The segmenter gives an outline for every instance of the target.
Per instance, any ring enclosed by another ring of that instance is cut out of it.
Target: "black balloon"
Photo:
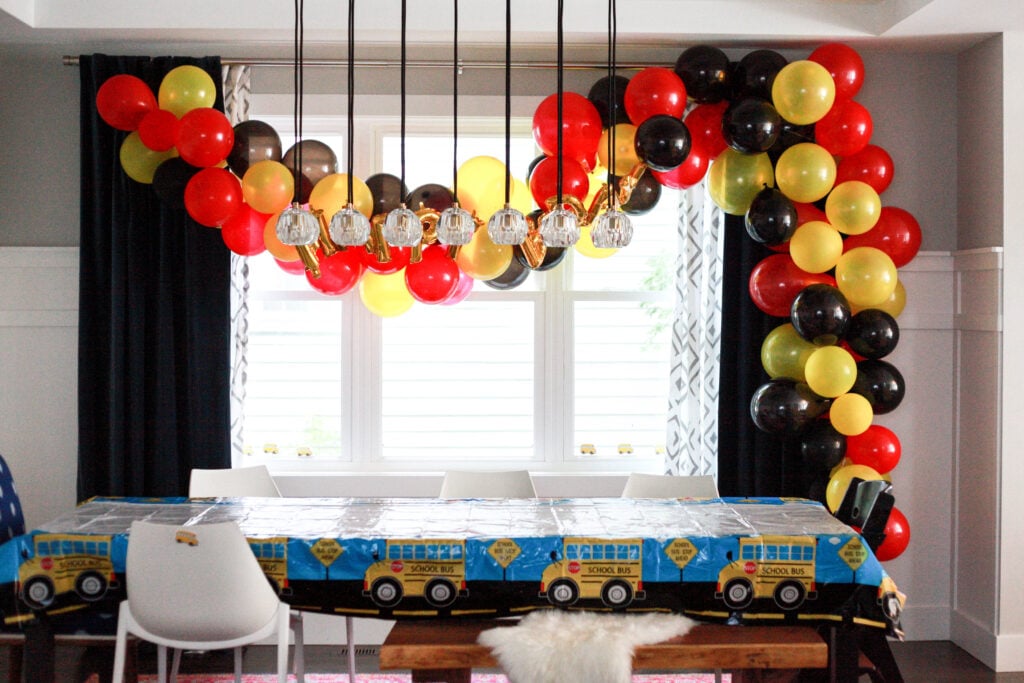
[[[485,285],[498,290],[509,290],[519,286],[526,280],[531,271],[530,269],[517,259],[513,258],[508,267],[502,274],[490,280],[483,281]]]
[[[777,74],[789,62],[786,58],[774,50],[763,49],[750,52],[740,59],[734,66],[732,77],[733,92],[735,97],[753,96],[771,100],[772,96],[772,85]]]
[[[297,202],[306,203],[314,186],[321,180],[327,176],[338,172],[338,162],[337,157],[333,150],[324,143],[316,140],[301,140],[290,148],[281,159],[281,163],[290,170],[297,182]]]
[[[162,162],[155,168],[152,184],[154,192],[163,203],[175,208],[184,208],[184,190],[189,181],[200,169],[190,165],[178,157],[173,157]]]
[[[660,171],[670,171],[683,163],[689,153],[691,141],[690,134],[682,120],[668,115],[653,115],[640,124],[635,133],[634,145],[638,158],[651,168]]]
[[[527,184],[534,171],[541,161],[542,161],[548,157],[544,153],[532,159],[528,167],[526,175],[526,178]]]
[[[764,432],[794,434],[802,431],[827,410],[831,402],[815,394],[806,384],[787,378],[777,378],[769,381],[758,388],[752,397],[750,407],[751,416],[756,426]]]
[[[542,261],[537,267],[532,269],[520,245],[513,245],[513,255],[523,267],[537,271],[544,271],[552,269],[561,263],[564,259],[567,252],[565,247],[546,247]]]
[[[371,176],[365,180],[373,198],[373,206],[372,215],[385,215],[400,207],[408,193],[408,189],[400,178],[391,174],[380,173]]]
[[[234,135],[233,147],[227,158],[228,167],[239,177],[243,176],[250,166],[260,161],[281,161],[282,145],[280,138],[274,128],[265,122],[254,120],[248,120],[240,123],[233,127]]]
[[[777,189],[765,187],[756,195],[746,213],[744,222],[748,235],[757,242],[770,246],[779,245],[789,240],[798,227],[798,213],[792,201]]]
[[[846,452],[846,437],[837,431],[828,420],[817,420],[800,436],[800,451],[805,466],[810,470],[818,472],[829,471],[841,462]]]
[[[879,309],[865,309],[854,315],[851,319],[850,324],[846,331],[845,338],[851,349],[856,353],[868,359],[879,359],[891,353],[895,348],[899,340],[899,328],[895,318],[888,313]]]
[[[675,72],[683,81],[688,98],[700,103],[713,103],[727,98],[731,94],[730,78],[731,72],[729,58],[721,49],[706,45],[698,45],[687,49],[680,55],[675,64]]]
[[[903,376],[894,366],[883,360],[871,359],[857,362],[857,376],[851,391],[862,395],[870,402],[874,414],[883,414],[891,412],[900,404],[905,394],[905,385]]]
[[[777,141],[782,129],[782,119],[774,107],[768,100],[752,97],[745,97],[729,105],[723,114],[722,123],[722,134],[728,145],[741,153],[754,154],[768,151]]]
[[[630,194],[628,201],[621,205],[622,211],[630,215],[642,215],[647,213],[655,207],[660,199],[663,188],[653,174],[644,172],[640,177]]]
[[[410,210],[417,211],[422,207],[441,212],[455,205],[455,198],[450,189],[438,184],[426,184],[412,190],[406,198],[405,203]]]
[[[623,76],[616,75],[611,80],[611,106],[609,106],[609,78],[605,76],[596,81],[588,93],[587,99],[594,105],[601,117],[602,127],[607,128],[618,123],[630,123],[625,111],[624,94],[630,80]]]
[[[851,312],[847,299],[837,288],[827,284],[817,283],[808,286],[797,293],[791,306],[791,322],[799,335],[805,339],[819,345],[829,345],[834,344],[843,337],[850,322]]]

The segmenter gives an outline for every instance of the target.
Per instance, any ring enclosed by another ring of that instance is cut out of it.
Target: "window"
[[[608,258],[587,258],[570,249],[558,268],[532,273],[520,287],[500,291],[478,281],[468,299],[454,306],[417,304],[402,316],[380,319],[365,310],[356,289],[341,297],[327,297],[310,288],[304,276],[285,273],[268,253],[249,259],[242,453],[235,453],[235,465],[266,463],[276,470],[437,471],[482,463],[535,470],[588,471],[659,471],[665,444],[677,196],[666,189],[658,206],[645,216],[634,216],[634,243]],[[450,184],[452,170],[449,122],[407,120],[406,179],[409,190],[428,183]],[[363,167],[396,174],[400,166],[398,128],[393,118],[357,122],[356,138],[366,159],[356,161],[356,175],[364,179]],[[480,155],[504,158],[503,121],[500,116],[465,124],[460,118],[459,161]],[[325,117],[313,125],[304,121],[304,135],[333,147],[345,171],[344,120]],[[512,175],[523,180],[536,153],[526,121],[516,121],[512,149]],[[291,143],[290,117],[254,116],[275,125],[287,150]]]

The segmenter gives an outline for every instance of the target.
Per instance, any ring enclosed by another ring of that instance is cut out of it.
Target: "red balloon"
[[[843,248],[845,252],[857,247],[866,246],[874,247],[888,254],[897,268],[903,267],[912,260],[919,250],[922,239],[921,229],[916,219],[907,211],[897,207],[883,206],[877,222],[874,227],[862,234],[848,236],[844,241]]]
[[[846,443],[846,457],[856,464],[869,466],[880,474],[887,473],[896,467],[901,457],[901,444],[896,434],[886,427],[876,424],[871,424],[867,430],[857,435],[847,436]]]
[[[196,222],[209,227],[218,227],[232,217],[243,202],[240,182],[231,172],[220,168],[205,168],[196,173],[186,184],[184,195],[185,209]]]
[[[806,203],[800,203],[794,202],[794,207],[797,209],[798,225],[811,221],[819,221],[828,222],[828,218],[824,211],[812,204]]]
[[[835,185],[852,180],[857,180],[867,183],[879,194],[885,191],[892,182],[894,171],[893,160],[886,150],[876,145],[868,144],[861,151],[843,158],[838,162]]]
[[[830,111],[815,124],[815,142],[835,156],[849,156],[862,151],[869,143],[873,130],[873,122],[869,110],[855,100],[845,100],[834,104]]]
[[[700,182],[706,174],[710,161],[702,148],[692,146],[684,162],[670,171],[659,171],[652,169],[648,169],[661,185],[667,187],[675,189],[686,189]]]
[[[275,257],[274,260],[277,265],[284,271],[289,274],[296,275],[300,275],[305,273],[305,265],[301,259],[297,259],[290,261],[285,261]]]
[[[96,102],[98,113],[107,124],[119,130],[132,131],[137,129],[142,118],[151,111],[157,108],[157,100],[149,86],[138,77],[125,74],[120,74],[107,79],[97,91]]]
[[[533,198],[539,207],[545,207],[547,199],[557,196],[557,172],[558,158],[549,156],[541,160],[536,166],[530,176],[529,185]],[[562,196],[573,196],[582,201],[586,199],[589,189],[589,178],[587,172],[579,162],[570,158],[562,157]]]
[[[908,520],[898,508],[892,507],[884,531],[886,537],[875,552],[876,558],[880,561],[887,561],[895,558],[902,554],[910,542],[911,534]]]
[[[352,289],[358,282],[364,271],[364,266],[356,248],[350,248],[343,250],[339,250],[330,256],[324,256],[322,250],[318,249],[317,254],[321,276],[316,279],[309,270],[305,271],[306,278],[312,287],[324,294],[335,296],[344,294]]]
[[[266,250],[263,234],[269,215],[254,210],[249,204],[242,203],[229,219],[221,225],[221,235],[224,242],[231,251],[242,256],[252,256],[260,253]]]
[[[410,294],[418,301],[428,304],[442,303],[453,295],[459,283],[460,271],[454,260],[448,257],[446,247],[439,245],[432,245],[423,250],[422,259],[417,263],[410,263],[405,270],[405,281]]]
[[[146,114],[141,120],[138,127],[139,138],[145,146],[154,151],[166,151],[175,146],[177,140],[179,127],[179,119],[172,112],[162,109],[154,109]]]
[[[403,247],[389,246],[389,252],[390,260],[384,263],[377,259],[376,255],[362,248],[355,249],[358,253],[366,269],[378,274],[391,274],[397,272],[409,265],[411,254],[411,247]]]
[[[839,43],[828,43],[817,48],[809,55],[808,59],[818,63],[826,68],[835,82],[835,99],[838,101],[854,97],[862,86],[864,77],[864,64],[859,54],[849,46]]]
[[[469,296],[474,286],[476,280],[460,269],[459,274],[459,279],[455,289],[449,298],[443,301],[441,305],[453,305],[459,303]]]
[[[638,126],[651,116],[663,114],[682,119],[687,101],[686,90],[682,80],[673,70],[662,67],[649,67],[640,71],[630,79],[624,94],[624,101],[626,112],[632,124]]]
[[[593,103],[582,95],[571,92],[564,92],[562,99],[562,156],[578,161],[587,171],[594,167],[602,132],[602,125],[600,115]],[[558,152],[558,97],[556,93],[544,99],[535,111],[532,126],[534,140],[545,155],[554,157]]]
[[[702,149],[710,162],[716,158],[728,145],[722,133],[722,118],[725,110],[728,106],[728,101],[698,105],[687,114],[684,121],[691,136],[691,148],[698,147]]]
[[[757,264],[751,272],[748,285],[750,296],[757,307],[769,316],[789,318],[792,302],[800,291],[809,285],[818,283],[836,286],[835,279],[827,274],[810,274],[798,268],[788,254],[774,254],[767,257]]]
[[[192,166],[201,167],[216,166],[226,159],[234,144],[234,131],[227,117],[220,111],[206,107],[191,109],[180,119],[176,144],[181,158]]]

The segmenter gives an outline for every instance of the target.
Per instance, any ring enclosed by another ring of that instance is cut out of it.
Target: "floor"
[[[893,651],[907,683],[1024,683],[1024,672],[996,674],[963,650],[948,641],[913,641],[893,644]],[[59,648],[58,653],[58,683],[80,683],[85,678],[77,673],[93,656],[105,657],[113,653],[107,647],[93,653],[74,648]],[[341,648],[330,646],[311,646],[306,648],[307,672],[343,672],[348,668]],[[232,666],[230,653],[208,653],[204,654],[189,654],[183,661],[182,671],[230,671]],[[245,667],[247,671],[272,671],[274,664],[274,648],[266,646],[249,647],[246,652]],[[144,649],[140,654],[140,667],[143,673],[155,671],[155,655]],[[373,655],[357,657],[359,671],[376,671],[376,660]],[[7,654],[5,649],[0,654],[0,683],[8,683],[6,660]]]

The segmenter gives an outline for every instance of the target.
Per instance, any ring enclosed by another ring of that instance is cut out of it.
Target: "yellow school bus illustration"
[[[288,595],[292,593],[288,582],[287,559],[287,537],[272,537],[263,539],[252,538],[248,540],[249,545],[255,556],[262,570],[277,593],[281,595]]]
[[[384,557],[380,559],[376,550],[374,556],[377,561],[369,566],[364,576],[364,595],[369,595],[377,605],[387,608],[394,607],[405,597],[422,597],[432,606],[442,608],[450,605],[461,595],[466,595],[465,571],[465,542],[461,540],[431,539],[395,539],[386,541]]]
[[[724,600],[725,604],[732,609],[746,608],[755,598],[771,597],[782,610],[796,609],[807,599],[816,597],[815,580],[815,562],[816,540],[814,536],[796,535],[765,535],[739,538],[739,558],[731,562],[720,571],[719,575],[716,597]]]
[[[540,597],[545,597],[555,606],[563,607],[571,605],[581,598],[600,598],[605,605],[615,608],[628,606],[635,599],[642,599],[644,595],[642,580],[642,539],[613,540],[594,538],[568,538],[563,539],[562,557],[553,557],[554,561],[543,571],[540,589]]]
[[[18,594],[27,605],[35,610],[48,607],[59,594],[74,591],[82,600],[91,602],[101,599],[110,587],[117,587],[111,557],[111,535],[43,534],[33,536],[34,555],[19,566]]]

